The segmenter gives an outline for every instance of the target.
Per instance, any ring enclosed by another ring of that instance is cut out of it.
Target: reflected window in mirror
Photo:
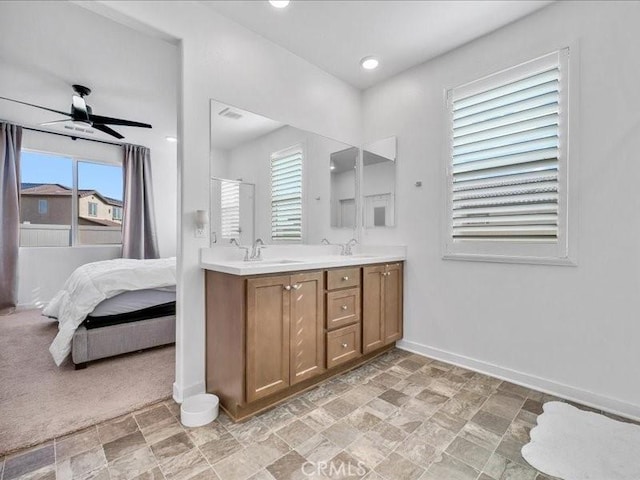
[[[298,242],[302,241],[302,219],[303,199],[302,195],[303,179],[303,150],[300,144],[271,154],[271,238],[275,241],[283,241]]]
[[[242,244],[250,244],[254,241],[255,219],[255,185],[241,180],[235,180],[212,177],[211,182],[210,198],[211,202],[210,210],[211,226],[211,244],[219,243],[228,244],[231,239],[235,239]]]
[[[396,181],[396,137],[391,137],[365,145],[363,149],[363,183],[362,187],[363,207],[363,223],[365,228],[372,228],[391,227],[395,226],[395,203]]]
[[[358,150],[355,146],[331,153],[329,166],[331,177],[330,183],[331,195],[330,201],[331,205],[331,226],[334,228],[344,228],[353,229],[356,224],[356,210],[357,166]]]
[[[220,196],[221,212],[221,238],[226,239],[239,238],[240,234],[240,186],[239,182],[225,180],[221,180]]]

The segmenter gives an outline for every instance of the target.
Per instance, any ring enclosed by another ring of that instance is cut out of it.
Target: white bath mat
[[[602,415],[583,411],[565,403],[557,402],[544,403],[544,413],[537,418],[537,426],[531,430],[531,441],[522,448],[522,457],[535,468],[547,474],[566,480],[640,480],[640,426],[616,421]]]

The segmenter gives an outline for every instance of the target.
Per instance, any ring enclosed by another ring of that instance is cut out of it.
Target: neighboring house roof
[[[71,195],[71,190],[70,188],[60,184],[25,183],[21,183],[21,195]],[[78,192],[80,198],[91,195],[95,195],[102,199],[104,203],[114,206],[121,207],[123,206],[123,201],[104,196],[98,191],[91,189],[80,189]]]
[[[71,195],[71,189],[60,184],[47,184],[25,183],[21,183],[21,195]]]
[[[123,201],[109,197],[102,197],[106,199],[109,204],[114,206],[123,207]]]

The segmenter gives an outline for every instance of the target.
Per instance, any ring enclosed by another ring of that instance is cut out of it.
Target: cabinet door
[[[324,306],[323,295],[324,291],[323,272],[291,275],[291,299],[290,366],[290,384],[294,384],[320,374],[324,371]]]
[[[362,341],[363,349],[363,353],[368,353],[383,346],[385,341],[384,308],[384,276],[382,275],[385,271],[385,266],[371,266],[363,268],[363,304],[362,313],[363,335]]]
[[[246,372],[246,395],[248,403],[289,387],[289,378],[290,294],[286,288],[290,285],[290,276],[278,276],[247,280],[247,312],[246,355],[247,359]]]
[[[387,265],[384,277],[384,344],[390,344],[402,338],[403,332],[403,273],[402,263]]]

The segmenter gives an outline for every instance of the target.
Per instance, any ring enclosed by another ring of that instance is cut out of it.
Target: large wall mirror
[[[317,244],[325,237],[336,242],[345,241],[356,235],[358,207],[357,166],[360,152],[358,148],[212,99],[210,103],[211,133],[211,216],[212,241],[217,238],[217,244],[227,244],[236,235],[239,242],[245,245],[260,237],[265,243],[304,243]]]
[[[365,228],[395,227],[396,168],[397,146],[396,137],[391,137],[367,144],[363,147],[362,160],[363,167],[362,182],[363,217],[363,224]]]

